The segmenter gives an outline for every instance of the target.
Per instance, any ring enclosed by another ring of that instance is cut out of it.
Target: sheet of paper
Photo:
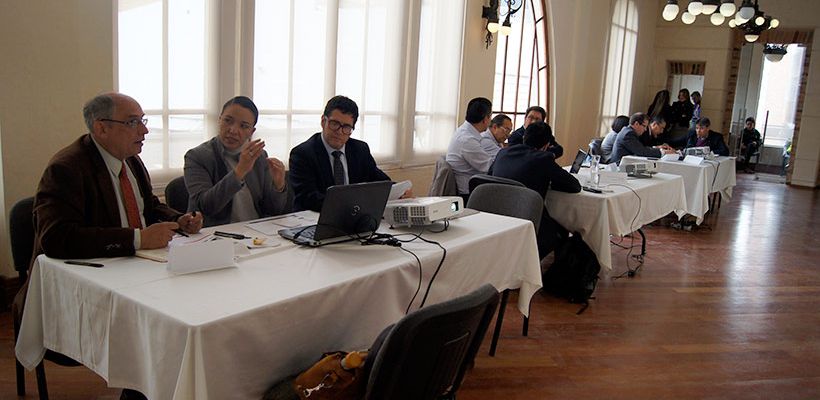
[[[684,158],[683,162],[687,164],[694,165],[699,165],[703,162],[704,158],[698,156],[688,155]]]
[[[664,154],[661,158],[662,161],[678,161],[679,157],[679,155],[675,153],[676,154]]]
[[[408,190],[412,188],[412,182],[408,180],[403,181],[399,182],[393,184],[389,195],[388,200],[394,200],[398,199]]]
[[[168,259],[167,270],[175,274],[183,274],[232,267],[236,267],[234,259],[234,243],[230,240],[210,240],[208,241],[200,242],[170,247],[168,253]]]
[[[245,226],[256,231],[268,236],[275,236],[281,229],[307,225],[312,223],[300,215],[287,215],[284,216],[272,218],[246,224]]]

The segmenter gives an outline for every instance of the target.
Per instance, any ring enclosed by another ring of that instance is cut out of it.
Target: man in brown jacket
[[[153,195],[149,175],[138,155],[142,149],[144,139],[148,131],[141,106],[132,98],[116,92],[97,96],[87,102],[82,111],[89,132],[58,152],[49,162],[40,181],[33,208],[35,227],[34,256],[41,254],[57,258],[86,258],[113,257],[134,255],[136,250],[166,247],[177,229],[190,233],[197,233],[202,225],[202,215],[183,214],[162,203]],[[14,306],[15,319],[21,317],[28,284],[17,295]]]

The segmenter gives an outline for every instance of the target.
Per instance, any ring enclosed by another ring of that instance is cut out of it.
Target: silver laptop
[[[589,167],[589,155],[585,152],[583,150],[579,149],[574,160],[572,164],[569,172],[573,174],[577,174],[580,170],[582,166]]]
[[[367,237],[378,229],[381,221],[392,184],[390,181],[374,182],[334,186],[328,187],[317,224],[279,230],[279,235],[296,243],[312,246],[319,246]]]

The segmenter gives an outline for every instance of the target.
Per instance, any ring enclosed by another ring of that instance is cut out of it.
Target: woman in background
[[[687,88],[679,90],[678,100],[672,104],[672,120],[667,122],[671,125],[688,128],[693,115],[694,107],[693,103],[690,100],[690,94]]]
[[[701,117],[702,110],[701,109],[701,102],[702,98],[700,93],[697,90],[691,93],[691,98],[694,104],[692,116],[690,120],[689,125],[690,130],[694,130],[697,122]]]
[[[621,130],[629,124],[629,117],[624,115],[618,115],[613,121],[611,125],[611,130],[604,138],[601,145],[602,154],[601,161],[606,164],[609,163],[609,159],[611,155],[617,135]]]
[[[649,119],[651,120],[658,116],[662,117],[665,121],[669,122],[672,117],[672,109],[670,105],[670,95],[668,90],[662,90],[657,92],[652,103],[647,112]]]
[[[265,143],[260,139],[251,140],[258,118],[258,109],[250,98],[238,95],[225,103],[219,117],[219,135],[188,151],[185,156],[184,172],[186,185],[189,195],[189,210],[203,212],[205,227],[260,218],[289,212],[284,209],[287,201],[284,163],[275,158],[268,158],[264,149]]]

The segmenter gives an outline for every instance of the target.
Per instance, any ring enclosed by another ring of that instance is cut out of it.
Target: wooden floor
[[[487,339],[473,370],[467,374],[458,400],[485,399],[820,399],[820,228],[819,192],[752,180],[752,175],[739,175],[734,197],[706,220],[703,228],[688,233],[657,225],[645,228],[648,239],[648,252],[645,263],[635,278],[610,279],[625,271],[627,251],[613,248],[614,270],[599,283],[596,299],[583,315],[576,315],[577,306],[538,293],[533,299],[529,337],[520,336],[521,319],[514,308],[516,302],[511,300],[496,358],[486,356]],[[117,399],[120,391],[106,388],[105,381],[83,367],[63,368],[46,364],[51,399]],[[7,312],[0,314],[0,399],[15,398],[11,319]],[[36,398],[34,373],[27,373],[28,398]]]

